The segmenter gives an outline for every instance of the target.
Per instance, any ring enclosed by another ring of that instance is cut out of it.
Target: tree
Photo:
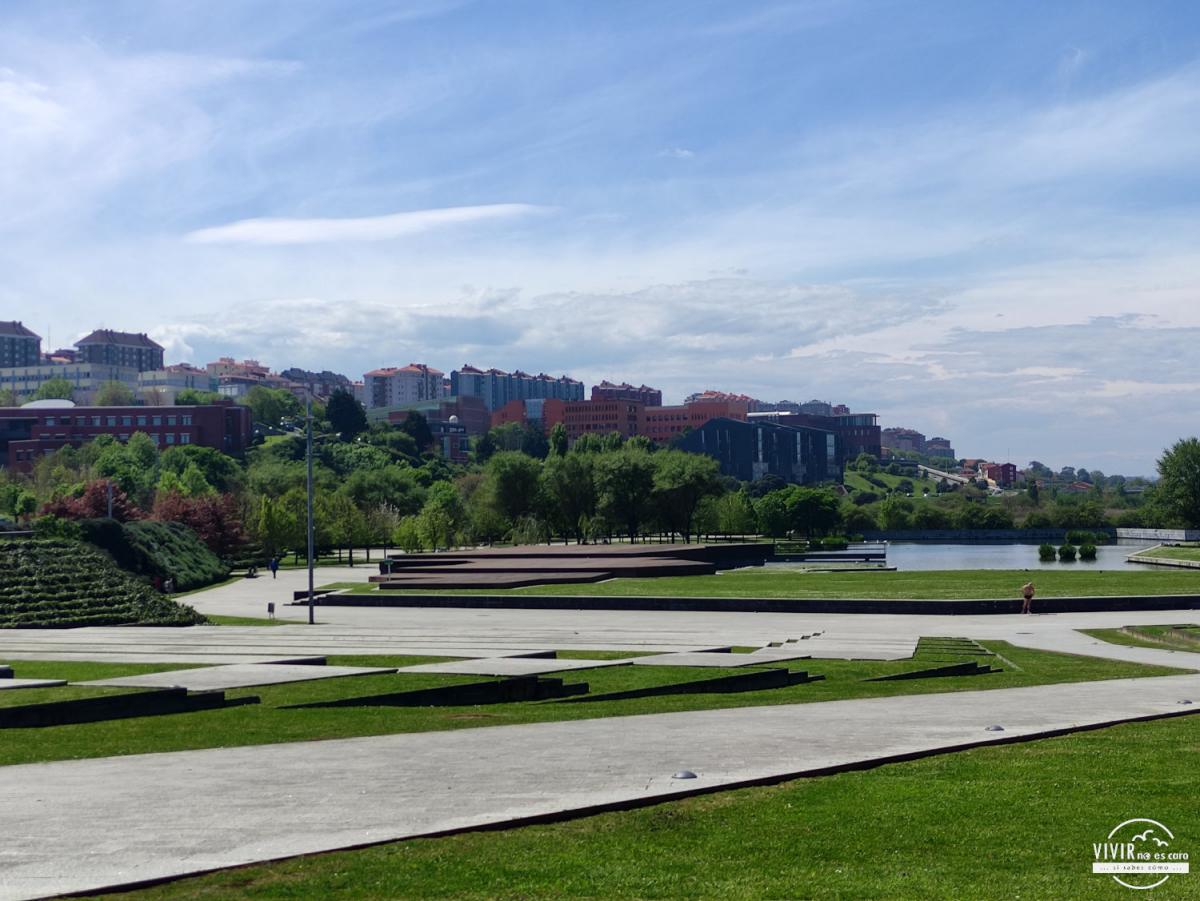
[[[474,442],[474,457],[476,462],[481,465],[487,463],[493,455],[497,452],[498,447],[490,429]]]
[[[1200,439],[1193,437],[1178,441],[1162,455],[1157,464],[1159,481],[1155,495],[1155,503],[1173,520],[1188,528],[1200,528]]]
[[[259,503],[254,531],[267,556],[272,557],[281,555],[286,548],[288,540],[295,530],[296,524],[292,520],[292,513],[277,498],[261,497]]]
[[[175,399],[175,405],[206,405],[220,403],[224,398],[219,393],[191,388],[185,388],[178,392]]]
[[[87,484],[80,495],[76,497],[66,497],[45,505],[41,511],[43,515],[52,515],[70,519],[81,519],[104,518],[108,516],[110,485],[112,502],[112,519],[123,522],[142,519],[144,514],[130,499],[120,486],[106,479],[98,479]]]
[[[693,521],[697,509],[703,498],[719,495],[722,491],[719,466],[716,460],[705,455],[691,454],[676,450],[667,450],[658,453],[651,458],[654,462],[654,499],[662,520],[669,529],[683,534],[685,543],[690,543]]]
[[[754,510],[748,495],[745,490],[730,492],[718,498],[715,504],[715,513],[716,517],[715,530],[724,535],[742,535],[755,531],[756,525]]]
[[[164,492],[157,497],[153,511],[153,519],[166,522],[180,522],[192,529],[197,535],[214,553],[223,558],[234,558],[246,544],[246,537],[236,499],[231,495],[212,494],[196,497],[187,497],[174,492]]]
[[[786,504],[791,527],[794,531],[802,531],[808,536],[832,533],[842,520],[838,498],[832,491],[797,486],[787,492]]]
[[[561,458],[567,454],[568,446],[568,438],[565,426],[562,422],[554,424],[550,432],[549,441],[551,453]]]
[[[326,405],[325,414],[332,430],[340,434],[345,439],[350,439],[367,430],[368,426],[365,410],[362,405],[346,390],[339,388],[331,394]]]
[[[595,462],[595,472],[599,514],[609,522],[619,526],[631,541],[635,539],[651,510],[650,503],[654,486],[655,468],[652,454],[635,446],[601,454]]]
[[[414,440],[419,452],[425,452],[433,442],[433,434],[424,415],[416,411],[409,411],[400,428]]]
[[[594,478],[594,460],[592,455],[573,453],[562,455],[555,453],[546,462],[541,473],[541,491],[550,518],[560,533],[566,536],[573,536],[581,543],[586,537],[587,524],[596,513],[596,494]]]
[[[541,470],[539,462],[519,451],[504,451],[494,455],[487,463],[483,488],[497,513],[510,524],[515,522],[518,518],[534,512],[537,504]]]
[[[774,538],[786,537],[790,524],[790,519],[787,507],[787,490],[783,489],[767,493],[755,500],[753,504],[759,532],[764,535]]]
[[[911,524],[909,515],[912,508],[911,502],[892,495],[884,499],[880,504],[878,519],[880,527],[885,531],[901,531],[909,528]]]
[[[65,378],[51,378],[43,383],[33,395],[32,400],[42,400],[55,399],[72,400],[74,393],[74,389],[71,383]]]
[[[192,444],[169,447],[159,455],[159,467],[162,472],[173,472],[180,476],[189,465],[197,466],[206,482],[222,493],[234,491],[242,482],[244,475],[241,465],[233,458],[213,448]]]
[[[10,388],[0,388],[0,407],[14,407],[19,405],[19,400],[15,391]]]
[[[548,456],[550,448],[547,438],[541,427],[533,423],[526,423],[522,431],[520,450],[527,455],[536,459],[544,459]]]
[[[103,383],[97,390],[93,398],[93,406],[129,406],[134,404],[135,400],[133,389],[123,383],[112,379]]]
[[[239,401],[250,408],[254,421],[273,427],[278,427],[284,418],[299,416],[301,411],[300,402],[292,393],[284,389],[272,389],[257,384]]]

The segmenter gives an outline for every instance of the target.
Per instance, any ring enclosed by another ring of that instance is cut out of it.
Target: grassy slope
[[[506,593],[543,595],[798,598],[937,599],[1018,598],[1024,581],[1034,579],[1039,597],[1188,594],[1200,594],[1200,572],[1184,571],[1025,570],[907,571],[896,572],[810,573],[768,568],[749,568],[708,576],[684,576],[665,578],[617,579],[593,584],[557,585],[501,590],[418,591],[414,593],[487,594]]]
[[[1200,561],[1200,548],[1196,547],[1158,547],[1142,553],[1140,556],[1187,561]]]
[[[1192,855],[1200,820],[1194,800],[1193,758],[1200,743],[1200,717],[1191,716],[1003,747],[981,749],[856,772],[717,794],[556,824],[411,841],[231,870],[136,893],[138,898],[299,897],[344,898],[419,898],[684,897],[761,898],[805,897],[951,899],[973,898],[1126,899],[1135,893],[1090,870],[1091,846],[1129,816],[1152,816],[1185,837]],[[1176,876],[1152,894],[1157,898],[1195,897],[1197,875]]]
[[[926,490],[931,495],[936,494],[937,482],[929,479],[895,475],[880,472],[873,475],[886,483],[889,488],[893,489],[897,488],[900,482],[906,479],[912,482],[914,499],[920,498]],[[867,481],[863,474],[853,471],[846,471],[843,483],[847,489],[858,491],[869,491],[880,495],[884,494],[885,490]]]
[[[1170,634],[1171,625],[1152,625],[1150,626],[1131,626],[1151,637],[1145,637],[1129,633],[1119,629],[1085,629],[1079,631],[1107,642],[1127,646],[1179,650],[1196,653],[1200,651],[1200,645],[1181,640]],[[1189,629],[1196,630],[1198,626],[1188,626]]]
[[[478,677],[406,674],[358,677],[230,691],[227,697],[258,696],[261,704],[209,711],[38,729],[6,730],[0,743],[0,764],[7,764],[184,749],[257,744],[637,714],[961,690],[999,688],[1059,682],[1174,674],[1176,670],[1029,650],[998,643],[990,646],[1005,658],[980,658],[1004,666],[1005,672],[983,676],[866,683],[863,678],[969,658],[936,650],[920,653],[916,661],[796,661],[791,668],[824,674],[827,680],[773,690],[727,694],[700,694],[582,703],[548,701],[444,708],[400,708],[378,707],[287,709],[295,704],[478,681]],[[564,682],[588,682],[594,694],[711,678],[747,670],[626,666],[563,673]],[[330,657],[330,664],[399,666],[429,658]]]

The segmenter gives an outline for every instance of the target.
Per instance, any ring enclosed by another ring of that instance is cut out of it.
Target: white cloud
[[[657,156],[678,159],[690,159],[694,157],[695,153],[688,149],[680,147],[669,147],[659,152]]]
[[[259,218],[242,220],[225,225],[201,229],[187,234],[186,240],[193,243],[233,243],[279,245],[388,240],[444,227],[520,217],[544,210],[536,205],[517,203],[496,204],[420,210],[379,216],[348,218]]]

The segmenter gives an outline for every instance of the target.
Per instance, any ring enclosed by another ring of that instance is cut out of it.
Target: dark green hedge
[[[0,540],[0,628],[47,628],[101,625],[187,625],[203,622],[204,618],[191,608],[164,597],[144,582],[119,568],[109,556],[89,544],[62,540]]]
[[[174,579],[176,590],[183,591],[206,586],[227,578],[230,570],[186,525],[153,521],[136,521],[123,524],[110,519],[93,519],[80,521],[84,539],[108,552],[122,568],[151,579],[155,577]]]

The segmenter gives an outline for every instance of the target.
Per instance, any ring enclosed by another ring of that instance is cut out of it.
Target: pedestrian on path
[[[277,573],[279,566],[279,560],[277,556],[273,556],[269,562],[269,567],[273,579],[277,578]]]
[[[1022,586],[1023,604],[1021,614],[1032,614],[1031,605],[1035,592],[1035,587],[1033,582],[1029,581]]]

